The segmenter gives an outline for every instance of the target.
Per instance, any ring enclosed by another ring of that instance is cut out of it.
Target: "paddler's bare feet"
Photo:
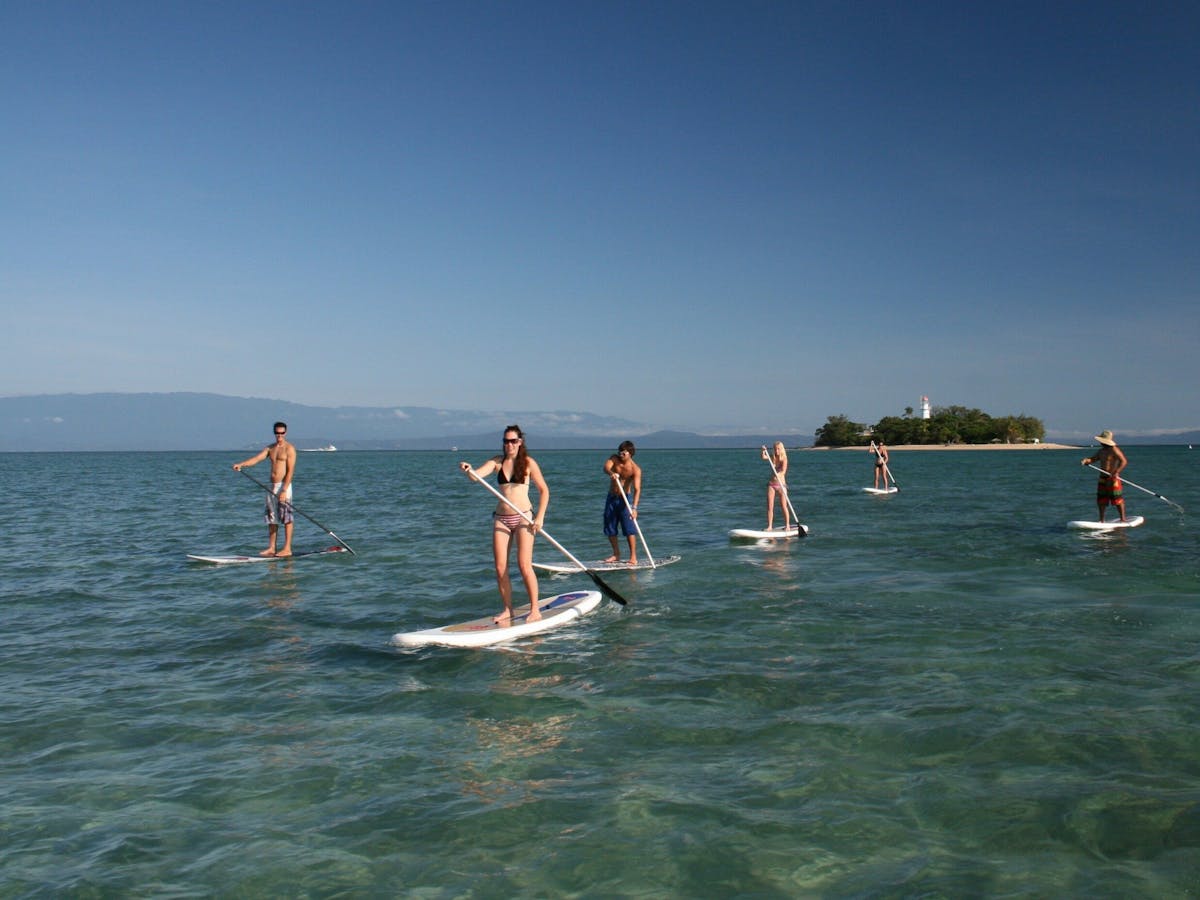
[[[602,560],[607,563],[612,563],[619,562],[619,556],[614,554]]]
[[[530,612],[526,617],[526,622],[533,622],[541,620],[542,616],[536,604],[532,604]]]
[[[512,624],[512,611],[506,611],[493,618],[493,624],[500,626],[508,626]]]
[[[638,563],[636,558],[631,557],[626,564],[630,566],[636,566]]]
[[[283,549],[273,555],[277,558],[284,558],[292,556],[292,551],[289,549]]]
[[[274,548],[269,548],[260,552],[259,556],[266,557],[272,557],[276,556],[276,552]]]

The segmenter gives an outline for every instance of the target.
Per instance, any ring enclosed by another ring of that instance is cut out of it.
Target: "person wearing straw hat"
[[[1094,464],[1103,471],[1099,477],[1097,490],[1098,521],[1105,521],[1106,507],[1113,506],[1119,513],[1121,522],[1126,521],[1122,484],[1119,476],[1127,464],[1127,459],[1115,441],[1111,430],[1104,430],[1094,438],[1102,445],[1096,454],[1081,461],[1081,466]]]
[[[604,462],[604,471],[611,479],[603,513],[603,532],[610,542],[612,553],[604,562],[620,562],[620,550],[618,542],[618,526],[626,537],[629,549],[628,565],[637,565],[637,529],[635,521],[639,504],[642,485],[642,469],[632,460],[636,450],[633,441],[625,440],[619,446],[617,451]]]

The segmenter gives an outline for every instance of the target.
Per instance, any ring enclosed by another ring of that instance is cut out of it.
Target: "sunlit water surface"
[[[764,526],[767,467],[754,451],[639,452],[646,479],[640,518],[653,555],[684,557],[659,571],[603,576],[630,605],[607,603],[575,625],[512,645],[480,650],[395,650],[390,635],[498,610],[488,546],[492,497],[460,475],[453,453],[302,453],[295,504],[352,545],[359,554],[221,568],[186,562],[187,552],[252,553],[264,546],[260,490],[228,468],[238,454],[0,454],[7,538],[2,567],[4,638],[0,669],[0,896],[61,895],[758,896],[1195,896],[1200,887],[1200,557],[1194,521],[1151,495],[1128,489],[1130,511],[1147,517],[1142,529],[1099,537],[1066,530],[1067,520],[1094,517],[1094,481],[1073,450],[893,453],[899,495],[870,497],[867,453],[793,452],[790,482],[810,538],[771,545],[730,542],[728,528]],[[536,452],[553,492],[547,529],[578,557],[602,556],[603,452]],[[1192,510],[1200,509],[1199,454],[1180,448],[1132,448],[1128,476]],[[298,519],[296,549],[333,543],[318,527]],[[543,595],[592,585],[585,577],[544,577]],[[558,562],[558,552],[539,542],[537,558]]]

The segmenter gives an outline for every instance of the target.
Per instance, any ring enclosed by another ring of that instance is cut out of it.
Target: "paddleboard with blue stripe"
[[[527,620],[529,606],[516,609],[513,624],[500,626],[493,621],[493,615],[461,623],[421,631],[397,633],[392,638],[392,645],[409,648],[436,645],[462,647],[480,647],[514,640],[560,627],[594,610],[603,598],[599,591],[577,591],[558,595],[538,602],[542,617],[533,623]]]

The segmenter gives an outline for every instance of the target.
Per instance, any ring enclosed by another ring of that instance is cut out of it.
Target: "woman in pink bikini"
[[[784,516],[785,529],[790,529],[791,512],[788,503],[786,492],[786,475],[788,467],[788,461],[785,447],[782,441],[776,441],[770,453],[764,445],[762,449],[762,458],[770,462],[775,473],[767,487],[767,531],[773,530],[775,500],[777,496]]]
[[[509,555],[514,535],[516,536],[518,566],[530,598],[530,611],[525,621],[537,621],[542,617],[538,607],[538,582],[531,562],[536,532],[542,528],[549,501],[549,490],[537,462],[527,454],[522,431],[517,425],[510,425],[504,430],[502,454],[491,458],[473,471],[468,462],[460,462],[460,468],[471,478],[482,479],[496,471],[499,492],[511,505],[499,500],[493,515],[493,548],[497,582],[504,606],[504,612],[495,617],[496,624],[509,625],[513,619],[512,586],[509,570]],[[532,516],[529,488],[531,484],[538,490],[538,511]],[[532,525],[517,510],[532,518]]]

